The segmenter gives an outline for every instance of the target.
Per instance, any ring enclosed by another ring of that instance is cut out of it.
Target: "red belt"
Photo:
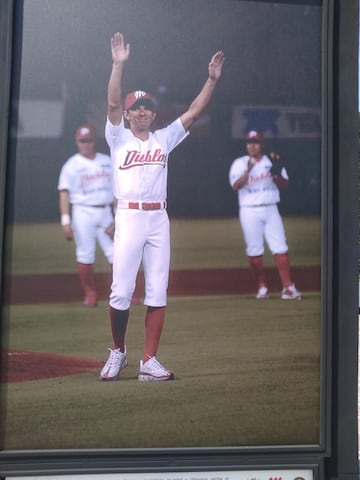
[[[166,202],[129,202],[128,204],[128,208],[131,209],[155,210],[166,208]]]

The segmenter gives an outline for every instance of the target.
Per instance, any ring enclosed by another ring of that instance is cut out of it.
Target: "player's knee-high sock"
[[[145,341],[144,354],[143,361],[146,362],[151,356],[156,356],[159,344],[163,326],[165,318],[165,306],[161,307],[152,307],[148,306],[145,317]]]
[[[96,306],[97,300],[96,296],[95,277],[93,268],[93,264],[86,264],[78,262],[77,264],[77,268],[81,284],[85,294],[85,298],[84,303],[88,306]]]
[[[266,285],[264,268],[263,265],[263,257],[264,256],[261,255],[257,256],[249,256],[248,259],[251,271],[253,272],[256,282],[258,288]]]
[[[128,322],[129,314],[129,309],[125,310],[117,310],[110,306],[109,307],[109,315],[111,327],[113,342],[113,348],[115,349],[119,348],[121,352],[125,352],[125,336]]]
[[[86,293],[91,292],[95,292],[95,277],[94,273],[93,266],[92,264],[86,264],[78,262],[77,265],[78,272],[81,284],[85,292]]]
[[[280,254],[275,254],[274,257],[275,263],[284,289],[293,283],[291,277],[290,269],[290,265],[288,253],[284,253]]]

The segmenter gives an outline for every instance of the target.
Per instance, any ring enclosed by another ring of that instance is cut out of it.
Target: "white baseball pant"
[[[118,208],[115,217],[115,226],[113,276],[109,305],[118,310],[125,310],[129,308],[136,284],[136,278],[142,260],[143,264],[145,283],[145,293],[144,304],[151,307],[165,306],[167,301],[167,292],[170,263],[170,226],[167,211],[163,209],[149,211],[123,208]]]
[[[264,254],[264,238],[272,254],[286,253],[288,249],[283,223],[277,205],[273,205],[244,207],[239,208],[239,218],[242,228],[246,245],[246,254],[249,256],[259,256]]]
[[[109,264],[113,264],[113,242],[105,230],[113,221],[112,211],[110,205],[102,208],[80,205],[72,205],[72,226],[76,248],[76,258],[78,263],[91,264],[95,263],[96,249],[97,240]]]

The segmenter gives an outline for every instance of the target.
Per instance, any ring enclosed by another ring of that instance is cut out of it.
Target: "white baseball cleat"
[[[121,352],[119,348],[117,349],[113,349],[109,348],[110,353],[107,361],[101,371],[100,375],[99,380],[104,381],[113,381],[119,379],[120,371],[128,365],[126,350],[125,347],[125,352]]]
[[[269,298],[268,289],[266,286],[261,286],[258,290],[257,295],[256,293],[256,298],[259,299],[267,299]]]
[[[292,284],[287,287],[286,287],[282,290],[281,299],[290,300],[295,300],[293,299],[300,300],[301,300],[301,294],[296,288],[294,284]]]
[[[168,370],[157,360],[155,356],[149,358],[145,363],[140,359],[140,365],[138,379],[140,381],[166,381],[174,379],[174,374]]]

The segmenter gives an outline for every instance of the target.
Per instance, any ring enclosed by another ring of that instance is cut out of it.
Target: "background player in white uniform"
[[[208,68],[208,78],[200,92],[187,111],[167,127],[151,133],[150,129],[156,115],[155,108],[155,101],[150,94],[140,91],[132,92],[125,97],[124,111],[121,100],[121,85],[124,66],[130,55],[130,45],[124,43],[123,35],[118,32],[111,38],[112,67],[108,88],[108,115],[105,132],[114,165],[114,194],[118,203],[115,218],[115,223],[113,281],[109,304],[109,313],[114,347],[110,351],[109,357],[100,374],[100,380],[118,380],[120,370],[127,365],[127,356],[125,344],[125,336],[129,315],[130,300],[135,286],[135,281],[139,265],[143,262],[145,282],[145,297],[144,302],[147,307],[145,317],[145,344],[138,377],[140,381],[157,381],[174,379],[174,374],[165,368],[156,358],[161,334],[164,322],[170,261],[170,240],[169,221],[166,209],[167,183],[167,173],[169,154],[187,135],[190,128],[207,105],[211,98],[217,82],[221,74],[224,57],[222,52],[214,53]],[[130,128],[125,128],[123,116],[128,121]]]
[[[113,201],[113,173],[112,162],[109,156],[95,151],[96,132],[91,125],[82,125],[76,130],[75,139],[78,150],[63,166],[60,173],[58,185],[61,220],[64,236],[68,241],[74,238],[76,249],[77,270],[84,293],[84,305],[88,307],[94,307],[98,304],[93,265],[95,260],[96,246],[97,240],[109,264],[113,264],[113,241],[110,234],[114,220],[112,211]]]
[[[234,160],[229,170],[229,182],[234,191],[238,191],[239,217],[240,223],[243,231],[250,268],[254,273],[258,290],[256,295],[258,299],[268,298],[269,292],[265,277],[263,265],[264,243],[265,239],[272,254],[282,283],[283,289],[281,295],[281,299],[301,299],[301,294],[296,288],[291,278],[288,250],[283,224],[277,205],[280,200],[279,188],[286,188],[288,184],[288,174],[280,159],[279,155],[274,153],[270,154],[272,160],[264,154],[264,138],[261,132],[253,130],[245,134],[247,154]]]

